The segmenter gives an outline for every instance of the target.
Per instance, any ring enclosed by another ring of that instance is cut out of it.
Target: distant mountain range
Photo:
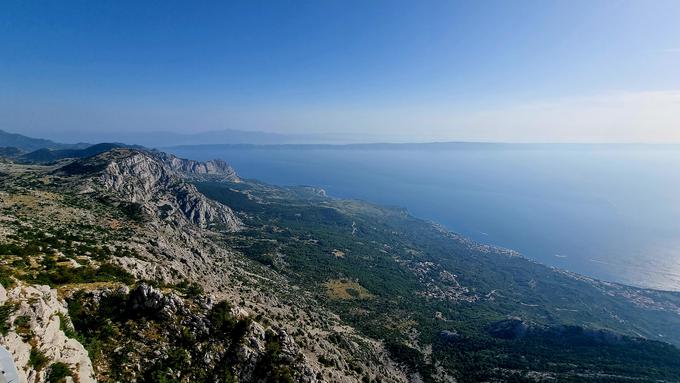
[[[84,143],[70,144],[58,143],[47,139],[33,138],[20,134],[6,132],[6,131],[0,129],[0,148],[15,148],[25,152],[34,151],[40,149],[50,149],[54,150],[67,149],[81,149],[91,145]]]
[[[642,149],[646,148],[676,150],[680,147],[680,145],[674,144],[603,143],[519,143],[471,142],[451,141],[446,142],[400,143],[363,143],[341,144],[228,144],[181,145],[163,147],[159,149],[187,153],[197,150],[209,150],[213,151],[226,150],[291,150],[295,151],[308,150],[419,150],[426,151],[467,150],[505,150],[509,151],[544,150],[550,150],[555,148],[573,150],[590,150],[606,148],[611,150],[637,148]]]
[[[8,158],[21,163],[47,163],[56,161],[67,158],[86,158],[92,156],[117,148],[141,148],[141,146],[132,145],[128,145],[120,143],[101,143],[93,145],[85,143],[71,144],[58,143],[50,140],[33,138],[18,134],[10,133],[0,130],[0,157]]]
[[[34,138],[23,135],[0,130],[0,157],[11,158],[24,162],[44,163],[66,158],[84,158],[118,147],[138,148],[145,147],[172,151],[201,150],[249,150],[256,149],[279,150],[399,150],[478,150],[482,149],[499,150],[544,150],[556,147],[578,150],[591,150],[596,148],[623,149],[632,147],[677,150],[680,146],[676,144],[661,145],[657,144],[535,143],[461,142],[460,141],[407,143],[379,142],[359,143],[344,143],[341,136],[301,135],[288,135],[275,133],[226,130],[188,134],[168,132],[142,132],[102,133],[63,135],[64,139],[69,141],[80,140],[101,143],[94,145],[85,142],[73,143],[63,143],[41,138]]]
[[[72,142],[76,141],[91,142],[121,142],[140,145],[152,148],[156,148],[180,145],[227,144],[284,144],[348,142],[330,137],[308,134],[284,134],[267,132],[232,130],[221,130],[195,133],[190,132],[184,133],[180,132],[162,131],[138,132],[115,131],[101,132],[93,131],[89,132],[69,131],[52,132],[42,135],[57,141]]]
[[[101,143],[99,144],[92,145],[82,149],[71,149],[53,150],[44,148],[31,152],[23,154],[17,157],[16,158],[22,162],[41,163],[46,163],[55,161],[66,158],[87,158],[116,148],[137,147],[118,143]]]

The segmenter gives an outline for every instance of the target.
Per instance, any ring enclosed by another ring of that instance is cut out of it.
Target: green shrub
[[[47,381],[50,383],[60,383],[64,382],[66,377],[73,376],[73,374],[68,365],[62,362],[54,362],[50,367],[49,371],[47,375]]]
[[[36,371],[41,371],[47,364],[49,360],[44,353],[37,348],[34,345],[31,349],[29,357],[29,365]]]
[[[78,335],[73,327],[71,322],[69,320],[64,314],[60,313],[58,313],[58,314],[60,321],[60,330],[63,331],[66,336],[73,339],[78,339]]]
[[[176,289],[185,295],[190,298],[195,298],[201,295],[205,292],[202,286],[194,282],[183,281],[175,285]]]
[[[17,317],[14,321],[14,324],[16,332],[20,334],[28,334],[30,331],[30,317],[25,315]]]
[[[138,203],[132,202],[130,203],[123,203],[118,207],[124,215],[129,219],[136,222],[142,222],[144,218],[144,211],[142,205]]]
[[[0,306],[0,335],[6,336],[10,328],[8,321],[10,316],[15,310],[15,306],[11,304],[6,304]]]
[[[0,267],[0,285],[7,289],[13,288],[16,284],[14,280],[11,276],[11,272],[8,268],[2,267]]]
[[[228,302],[224,301],[218,303],[213,307],[208,315],[208,318],[211,324],[213,329],[217,334],[222,335],[229,335],[236,325],[237,321],[231,313],[231,307]]]
[[[47,267],[34,276],[28,274],[22,277],[25,281],[36,284],[46,284],[52,286],[56,286],[73,283],[84,283],[99,282],[118,281],[126,284],[130,284],[134,282],[134,278],[130,273],[118,266],[110,263],[104,262],[97,268],[91,266],[87,266],[76,268],[61,266]]]

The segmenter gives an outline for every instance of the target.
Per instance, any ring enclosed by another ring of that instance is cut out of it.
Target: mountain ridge
[[[603,282],[539,265],[508,250],[478,244],[437,225],[412,217],[402,209],[390,209],[363,202],[330,198],[313,187],[282,188],[240,178],[227,163],[187,161],[162,152],[136,148],[115,148],[92,156],[43,165],[0,164],[0,286],[1,323],[5,336],[31,382],[43,381],[46,372],[29,364],[29,354],[43,353],[49,361],[66,363],[73,372],[78,368],[61,347],[43,339],[36,308],[16,297],[39,286],[58,297],[63,330],[52,328],[51,333],[79,340],[92,360],[91,374],[99,381],[159,381],[179,376],[182,382],[237,378],[241,381],[360,382],[575,381],[680,380],[680,368],[673,363],[680,351],[669,343],[680,344],[672,329],[680,323],[680,294],[643,289]],[[130,362],[116,362],[122,349]]]
[[[67,144],[59,143],[46,139],[29,137],[21,134],[8,132],[0,129],[0,147],[14,147],[28,152],[46,148],[55,150],[68,149],[82,149],[90,144],[79,143],[77,144]]]

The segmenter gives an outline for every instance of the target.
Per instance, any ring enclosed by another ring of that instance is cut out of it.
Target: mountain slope
[[[248,213],[246,225],[262,228],[238,239],[232,244],[259,262],[270,265],[312,291],[344,320],[369,336],[384,340],[394,356],[426,380],[436,381],[439,370],[458,371],[458,380],[481,381],[527,377],[538,374],[546,378],[577,381],[605,379],[604,375],[619,376],[611,379],[652,379],[660,369],[674,370],[679,349],[661,342],[639,339],[643,337],[680,345],[676,328],[680,328],[680,294],[640,289],[598,281],[546,267],[518,256],[515,252],[475,243],[435,225],[411,217],[405,211],[382,208],[361,202],[330,199],[306,189],[293,191],[255,183],[226,186],[218,184],[204,183],[197,186],[206,195]],[[665,377],[673,381],[680,379],[675,371]],[[510,324],[510,330],[498,331],[505,324]]]
[[[94,376],[99,382],[222,382],[333,382],[680,381],[680,349],[668,343],[680,344],[680,294],[640,289],[593,280],[531,262],[512,251],[479,244],[401,211],[360,202],[333,199],[317,188],[282,188],[241,179],[226,163],[186,161],[157,151],[120,148],[55,165],[0,164],[0,303],[0,341],[10,346],[29,382],[39,382],[62,362],[71,375]],[[36,289],[53,295],[50,331],[45,332],[41,311],[21,294]],[[87,350],[92,369],[76,361],[81,353],[67,352],[66,344]],[[49,341],[56,336],[67,343]]]
[[[285,134],[257,131],[249,131],[230,129],[212,130],[214,131],[197,132],[149,131],[86,131],[67,131],[53,132],[52,136],[64,140],[78,140],[88,142],[119,142],[134,143],[151,148],[160,148],[179,145],[223,144],[227,143],[240,144],[264,144],[287,143],[322,142],[332,141],[333,137],[329,138],[322,135],[306,134]]]
[[[391,360],[380,343],[356,333],[285,278],[223,245],[224,238],[239,233],[217,225],[204,226],[192,219],[197,204],[182,205],[182,201],[199,200],[213,208],[231,213],[228,207],[206,199],[181,177],[196,167],[180,167],[182,172],[176,171],[155,152],[119,149],[58,167],[3,164],[0,198],[0,282],[11,296],[19,296],[21,290],[47,284],[68,307],[68,316],[59,317],[60,328],[53,332],[77,340],[88,350],[97,381],[162,381],[251,381],[352,382],[380,377],[383,382],[406,382],[405,373]],[[38,335],[38,321],[19,319],[39,313],[16,313],[14,300],[0,298],[0,304],[7,314],[0,321],[14,341],[11,351],[21,362],[29,382],[41,382],[52,364],[65,363],[73,375],[79,366],[64,358],[61,344],[54,345]],[[30,353],[47,356],[46,362],[34,366],[30,361]],[[340,333],[347,343],[337,344],[332,336]],[[236,175],[225,173],[224,182]],[[215,182],[216,173],[208,177]]]
[[[29,137],[19,134],[7,132],[3,130],[0,130],[0,147],[14,147],[29,152],[44,148],[49,149],[65,149],[82,148],[88,146],[87,144],[63,144],[54,142],[50,140]]]
[[[5,158],[14,158],[24,154],[24,151],[18,148],[14,147],[0,147],[0,158],[4,157]]]
[[[101,143],[83,148],[63,149],[58,149],[42,148],[22,155],[17,157],[17,161],[32,163],[47,163],[67,158],[84,158],[92,156],[117,148],[130,147],[122,144],[110,143]]]

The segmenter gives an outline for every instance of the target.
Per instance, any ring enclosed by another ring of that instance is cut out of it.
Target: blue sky
[[[16,132],[47,135],[54,131],[169,131],[192,132],[225,129],[345,135],[373,140],[609,141],[680,142],[680,2],[674,0],[624,1],[262,1],[215,2],[193,1],[5,1],[0,3],[0,128]]]

